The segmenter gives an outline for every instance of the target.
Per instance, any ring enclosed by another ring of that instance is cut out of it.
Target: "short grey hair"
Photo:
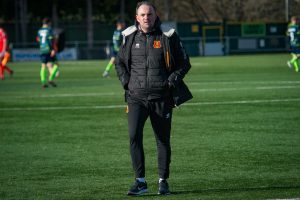
[[[145,5],[151,6],[154,10],[156,13],[156,8],[154,4],[148,1],[140,1],[142,2],[138,2],[136,8],[136,15],[138,12],[138,10],[140,6]]]

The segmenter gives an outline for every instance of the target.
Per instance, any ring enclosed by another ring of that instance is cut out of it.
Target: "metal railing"
[[[206,37],[205,40],[201,37],[182,37],[181,39],[185,48],[187,52],[190,56],[200,56],[221,55],[225,55],[247,53],[279,52],[284,52],[288,51],[289,47],[287,37],[283,36],[268,36],[264,37],[224,37],[221,39],[218,37]],[[92,47],[85,41],[78,41],[66,42],[65,47],[68,48],[75,48],[77,53],[77,59],[105,59],[109,58],[112,44],[110,40],[104,40],[100,41],[94,41]],[[12,44],[12,49],[38,49],[38,44],[35,42],[31,43],[16,43]]]
[[[225,55],[247,53],[253,53],[276,52],[285,52],[289,50],[288,38],[285,36],[276,36],[254,37],[227,37],[229,36],[221,38],[217,37],[207,37],[204,39],[201,37],[195,37],[181,38],[182,41],[189,55],[194,56],[219,55]]]

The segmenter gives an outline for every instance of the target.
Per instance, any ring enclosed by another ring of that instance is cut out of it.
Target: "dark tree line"
[[[160,17],[164,20],[188,22],[201,21],[219,21],[226,19],[233,21],[282,21],[286,20],[285,15],[286,14],[285,3],[288,2],[288,9],[289,15],[299,15],[300,5],[300,0],[217,0],[149,0],[156,4]],[[70,21],[82,21],[86,20],[88,14],[87,7],[89,0],[4,0],[0,0],[0,22],[14,22],[17,20],[23,20],[32,22],[36,21],[40,21],[43,17],[56,15],[57,20]],[[140,0],[90,0],[92,12],[91,20],[106,23],[112,23],[118,18],[123,17],[128,21],[134,17],[136,3]],[[122,1],[124,6],[121,9]]]
[[[242,22],[254,22],[252,21],[261,22],[283,22],[287,21],[286,14],[289,16],[295,15],[299,15],[300,5],[300,0],[183,0],[153,0],[157,6],[161,17],[165,20],[187,22],[193,22],[197,21],[208,22],[219,22],[225,19],[229,21]],[[285,6],[287,2],[288,6]]]
[[[15,37],[17,42],[27,43],[27,31],[29,24],[40,23],[44,17],[48,17],[52,19],[53,26],[56,27],[59,23],[70,22],[77,23],[75,22],[86,23],[87,27],[87,39],[89,46],[93,46],[93,22],[109,24],[114,24],[118,20],[131,21],[135,13],[135,6],[138,0],[37,0],[0,0],[0,23],[11,24],[15,26],[14,31],[16,35]]]
[[[63,22],[76,22],[85,23],[87,28],[87,39],[89,46],[93,46],[93,22],[109,24],[114,24],[115,20],[122,19],[130,25],[134,19],[136,3],[140,0],[0,0],[0,22],[14,25],[15,34],[18,42],[26,43],[28,25],[34,23],[41,23],[42,18],[47,16],[52,18],[53,26]],[[263,22],[280,22],[287,21],[287,16],[299,15],[300,5],[300,0],[208,0],[151,0],[156,5],[159,16],[162,20],[182,22],[219,22],[225,20],[229,21],[248,22],[256,21]]]
[[[9,22],[14,22],[20,14],[20,12],[26,12],[26,17],[28,21],[32,22],[39,21],[46,16],[51,17],[53,14],[53,8],[55,8],[56,13],[59,20],[68,21],[84,21],[87,16],[86,8],[87,9],[87,0],[22,0],[0,0],[0,21]],[[120,17],[120,10],[121,0],[91,0],[93,16],[92,15],[93,20],[105,23],[111,23],[115,20]],[[125,7],[124,9],[128,16],[134,15],[135,9],[135,5],[138,0],[125,0]]]

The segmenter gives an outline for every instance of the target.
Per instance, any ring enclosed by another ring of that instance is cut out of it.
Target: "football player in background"
[[[113,34],[113,47],[111,55],[111,58],[105,69],[104,74],[103,72],[103,77],[107,77],[109,76],[109,72],[111,69],[111,68],[115,63],[115,59],[119,51],[121,43],[122,43],[122,31],[123,31],[125,27],[125,23],[118,21],[116,24],[116,28]]]
[[[296,16],[292,16],[294,17],[291,17],[291,21],[288,26],[287,35],[289,36],[290,40],[290,45],[292,58],[287,63],[287,64],[289,67],[290,68],[294,67],[295,71],[298,72],[299,70],[299,65],[298,61],[300,57],[300,27],[298,23],[298,19]]]
[[[0,28],[0,77],[3,81],[5,77],[5,71],[6,71],[11,75],[13,75],[13,70],[10,69],[7,65],[8,61],[10,60],[9,45],[7,45],[7,36],[4,30],[5,29]]]
[[[51,26],[50,28],[51,23],[49,18],[44,18],[42,27],[38,30],[37,41],[39,42],[41,63],[40,77],[42,85],[42,88],[47,88],[48,86],[48,82],[51,86],[55,87],[57,86],[55,82],[53,81],[56,76],[57,70],[58,70],[58,66],[57,65],[53,67],[53,59],[55,59],[56,53],[54,45],[54,37],[53,32]],[[47,82],[47,72],[46,68],[48,68],[49,77]]]

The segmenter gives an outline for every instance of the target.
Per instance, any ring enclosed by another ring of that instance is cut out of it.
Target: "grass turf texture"
[[[192,68],[185,80],[193,93],[194,99],[179,109],[174,109],[172,133],[172,152],[171,175],[169,182],[173,194],[159,199],[261,199],[300,198],[300,74],[289,69],[285,64],[289,56],[284,54],[267,55],[191,58]],[[42,89],[39,80],[39,63],[33,62],[10,63],[10,67],[15,71],[14,77],[0,82],[0,199],[127,199],[126,193],[134,180],[129,154],[126,117],[121,86],[113,69],[110,79],[101,77],[107,61],[79,61],[77,62],[61,62],[61,75],[56,81],[59,87]],[[144,134],[144,143],[146,158],[146,177],[150,192],[143,198],[148,199],[157,199],[157,169],[156,146],[150,123],[147,121]]]

